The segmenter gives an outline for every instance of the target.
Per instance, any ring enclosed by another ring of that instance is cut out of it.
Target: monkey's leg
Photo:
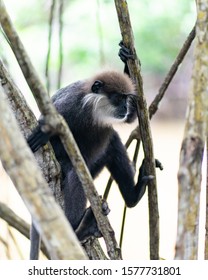
[[[77,228],[85,212],[86,206],[86,197],[84,191],[75,171],[72,168],[63,180],[62,185],[63,192],[64,196],[65,214],[67,218],[75,231],[76,227]]]
[[[94,215],[92,210],[90,206],[89,208],[87,208],[81,221],[78,227],[75,231],[79,240],[82,241],[86,240],[88,237],[93,236],[97,238],[102,237],[102,235],[99,229],[98,228],[97,222]],[[110,210],[106,201],[103,201],[102,206],[102,211],[104,215],[108,215],[110,211]]]

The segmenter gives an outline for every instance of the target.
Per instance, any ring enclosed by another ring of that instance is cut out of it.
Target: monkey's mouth
[[[126,114],[118,114],[117,117],[119,119],[124,119],[126,116]]]

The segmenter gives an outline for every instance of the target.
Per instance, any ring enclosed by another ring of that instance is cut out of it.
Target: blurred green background
[[[116,68],[122,70],[123,66],[118,57],[119,43],[121,38],[114,1],[110,0],[73,0],[69,1],[64,1],[63,29],[63,55],[64,59],[62,81],[61,85],[63,86],[78,79],[87,77],[95,72],[105,66]],[[157,86],[160,84],[187,36],[191,30],[195,22],[195,1],[185,0],[180,1],[156,0],[130,0],[128,3],[134,33],[137,52],[142,64],[142,73],[147,81],[144,86],[150,89],[152,84]],[[44,83],[45,81],[44,75],[46,58],[48,44],[48,23],[51,1],[41,0],[38,1],[34,0],[20,1],[8,0],[5,3],[10,15],[19,34],[31,58]],[[54,26],[54,33],[52,39],[52,51],[50,59],[50,73],[52,84],[51,94],[57,89],[58,47],[58,25],[56,20]],[[0,53],[10,61],[11,56],[1,34]]]

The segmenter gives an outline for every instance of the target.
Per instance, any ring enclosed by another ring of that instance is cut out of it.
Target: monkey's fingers
[[[134,59],[134,55],[132,54],[131,54],[130,50],[126,47],[124,45],[122,41],[119,43],[119,45],[121,48],[120,47],[119,52],[118,54],[121,60],[125,63],[126,63],[128,59]]]
[[[45,145],[49,140],[49,135],[45,133],[41,130],[40,126],[37,126],[36,128],[30,136],[28,137],[27,142],[33,152],[35,152],[41,147]]]
[[[147,175],[149,176],[144,176],[142,177],[142,181],[143,185],[147,185],[149,181],[153,180],[154,178],[154,176],[152,175]]]

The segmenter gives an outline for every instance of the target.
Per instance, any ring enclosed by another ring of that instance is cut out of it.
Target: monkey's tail
[[[41,129],[40,125],[38,125],[33,131],[31,135],[28,137],[27,142],[33,152],[35,152],[40,148],[46,144],[49,140],[50,136],[49,134],[43,132]]]

